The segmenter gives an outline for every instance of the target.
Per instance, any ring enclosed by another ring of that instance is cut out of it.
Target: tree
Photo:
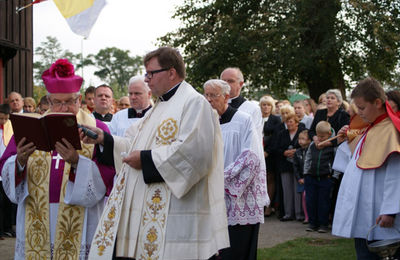
[[[120,92],[126,92],[126,87],[131,77],[138,74],[142,72],[142,57],[139,56],[131,57],[128,50],[122,50],[115,47],[108,48],[102,49],[95,55],[88,55],[87,60],[86,58],[83,65],[93,65],[99,69],[93,73],[97,76],[102,80],[106,81],[110,86],[116,86],[116,90]]]
[[[185,0],[184,4],[177,9],[173,17],[181,20],[182,26],[177,31],[169,33],[159,39],[161,44],[167,44],[183,49],[188,72],[188,78],[196,86],[201,86],[207,79],[217,77],[226,66],[240,67],[246,78],[246,82],[252,87],[246,94],[250,97],[258,97],[267,91],[280,99],[287,96],[288,89],[307,92],[315,99],[329,88],[340,88],[342,92],[354,82],[368,75],[373,76],[385,84],[400,85],[394,69],[398,66],[400,43],[400,2],[387,0],[247,0],[240,1],[230,0],[207,1],[201,0]]]
[[[45,41],[41,42],[39,46],[35,48],[34,54],[35,56],[35,61],[33,65],[35,85],[40,86],[44,86],[41,77],[42,73],[46,70],[58,59],[62,58],[67,59],[73,64],[77,64],[76,68],[81,66],[80,61],[80,54],[75,54],[67,50],[63,50],[57,38],[51,36],[47,36]]]

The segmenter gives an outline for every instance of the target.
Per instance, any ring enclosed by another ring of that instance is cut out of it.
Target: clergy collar
[[[142,118],[145,114],[152,106],[150,104],[148,107],[140,111],[141,110],[136,110],[133,108],[128,108],[128,118]]]
[[[179,83],[172,88],[166,93],[163,95],[159,97],[160,101],[168,101],[175,93],[182,82]]]
[[[232,106],[234,108],[239,108],[241,104],[245,102],[246,100],[245,98],[239,95],[238,97],[234,98],[233,98],[228,101],[230,106]]]
[[[106,122],[110,122],[112,118],[113,115],[110,113],[106,113],[108,114],[103,115],[95,111],[91,114],[93,114],[95,118],[101,121]]]
[[[226,123],[230,122],[234,115],[238,110],[237,109],[232,107],[229,104],[228,107],[226,111],[220,116],[220,123],[221,125]]]

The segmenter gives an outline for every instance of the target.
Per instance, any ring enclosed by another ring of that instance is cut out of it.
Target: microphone
[[[85,135],[93,139],[97,139],[98,138],[98,134],[95,132],[79,124],[77,124],[78,128],[82,128],[81,129]]]

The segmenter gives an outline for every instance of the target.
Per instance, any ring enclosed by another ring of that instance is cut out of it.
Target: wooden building
[[[32,1],[14,0],[0,0],[0,103],[3,103],[8,94],[13,91],[21,93],[23,97],[33,95],[33,21],[32,8],[27,8],[17,13],[16,12],[17,7],[23,6]]]

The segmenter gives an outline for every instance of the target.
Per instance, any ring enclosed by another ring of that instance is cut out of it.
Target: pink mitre
[[[75,75],[74,70],[74,66],[66,59],[59,59],[54,63],[53,63],[49,69],[43,72],[42,77],[44,83],[48,92],[52,94],[53,93],[74,93],[79,92],[83,81],[82,77]]]

